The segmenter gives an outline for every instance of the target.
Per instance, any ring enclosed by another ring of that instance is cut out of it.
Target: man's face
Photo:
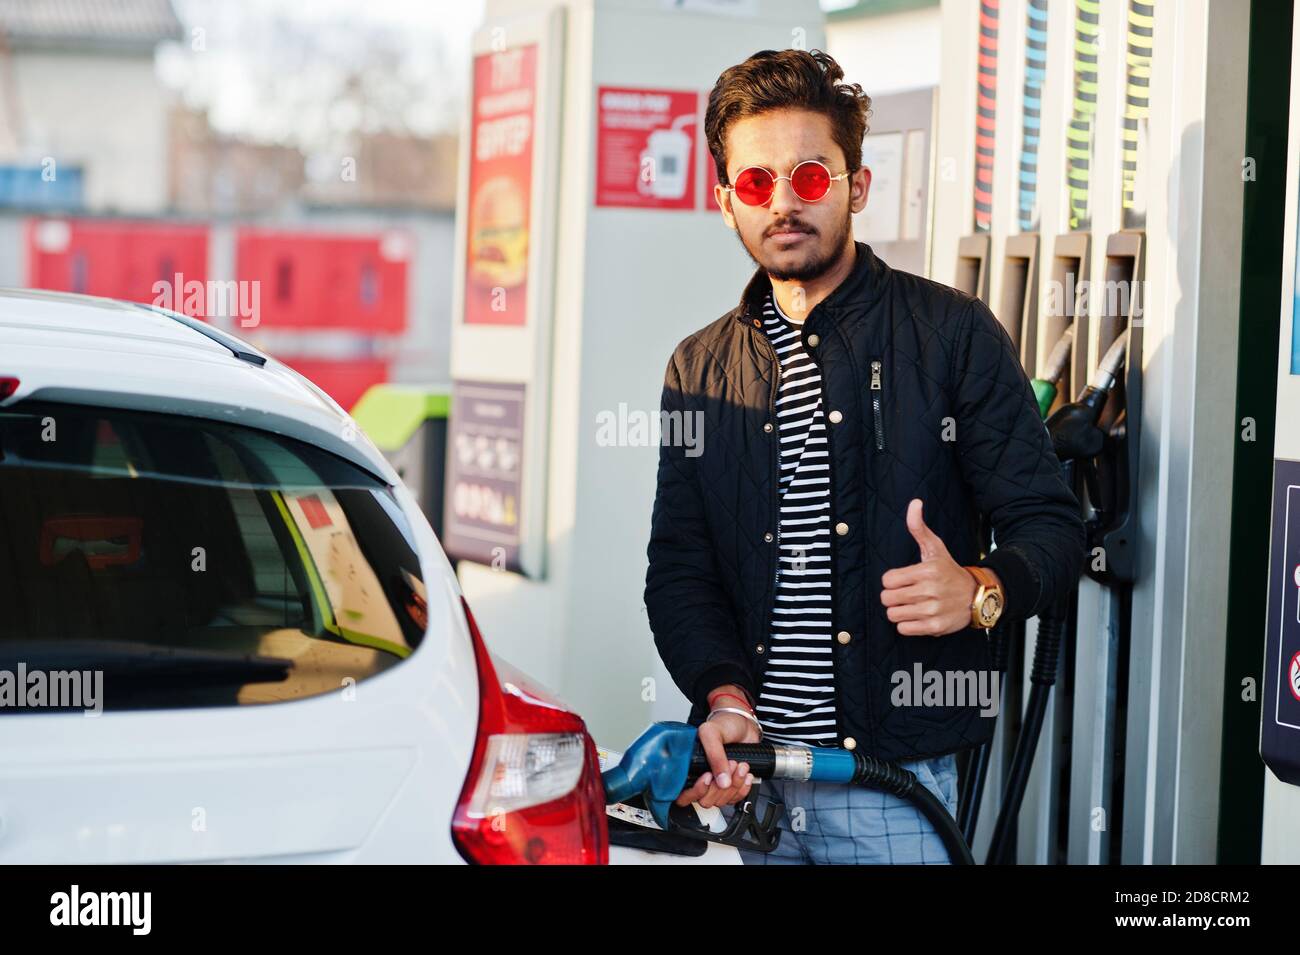
[[[735,230],[750,258],[776,280],[808,282],[829,270],[852,246],[851,215],[865,207],[871,176],[869,169],[862,167],[846,179],[832,181],[829,192],[820,200],[808,203],[796,195],[788,178],[779,181],[769,202],[763,206],[748,206],[719,184],[714,194],[728,225]],[[820,160],[834,177],[846,171],[843,153],[832,137],[830,120],[822,114],[798,109],[773,110],[736,121],[727,131],[727,177],[732,184],[740,171],[749,166],[763,166],[777,176],[789,176],[797,163],[810,159]]]

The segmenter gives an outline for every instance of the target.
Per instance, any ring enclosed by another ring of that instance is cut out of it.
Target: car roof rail
[[[226,348],[238,359],[260,367],[265,366],[269,357],[243,342],[206,322],[171,310],[144,303],[132,302],[132,305],[173,320],[214,341]]]

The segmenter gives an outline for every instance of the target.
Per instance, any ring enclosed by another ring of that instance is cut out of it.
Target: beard
[[[846,208],[845,215],[832,235],[830,243],[818,243],[817,248],[808,251],[802,264],[790,267],[781,267],[759,257],[745,240],[739,229],[736,234],[747,254],[756,266],[765,270],[770,277],[778,281],[808,282],[816,279],[833,268],[845,253],[852,227],[851,211]],[[815,242],[821,235],[802,221],[789,224],[809,230]],[[764,235],[760,237],[759,250],[761,255],[761,243],[766,234],[766,229]]]

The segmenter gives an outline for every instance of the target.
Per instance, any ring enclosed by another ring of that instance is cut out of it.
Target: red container
[[[196,311],[184,308],[185,285],[194,281],[206,289],[209,233],[207,226],[141,221],[66,219],[34,219],[27,222],[28,280],[29,287],[82,293],[164,306],[193,315]],[[197,302],[206,302],[206,293],[197,296]]]
[[[384,237],[285,232],[276,230],[240,229],[236,241],[236,275],[242,281],[260,281],[261,326],[271,329],[327,329],[381,333],[401,333],[407,328],[407,260],[404,242],[385,241]]]

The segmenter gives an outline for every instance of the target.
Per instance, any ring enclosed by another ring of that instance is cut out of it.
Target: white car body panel
[[[417,650],[400,664],[355,685],[355,700],[336,694],[254,706],[139,712],[7,714],[0,721],[0,863],[73,863],[235,861],[463,862],[451,840],[450,821],[469,766],[478,720],[478,682],[473,650],[452,568],[415,501],[378,450],[356,430],[343,410],[295,372],[272,359],[263,367],[235,358],[227,348],[164,316],[114,301],[50,293],[0,291],[0,377],[16,376],[21,384],[8,405],[37,391],[93,389],[102,405],[184,413],[186,395],[201,399],[219,420],[275,430],[342,452],[391,484],[414,535],[425,585],[430,627]]]

